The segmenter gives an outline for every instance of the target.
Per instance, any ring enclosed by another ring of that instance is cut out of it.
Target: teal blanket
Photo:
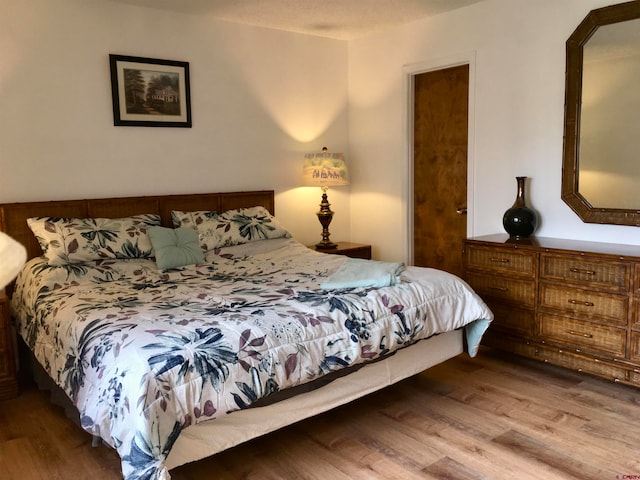
[[[347,258],[337,271],[328,277],[320,286],[322,289],[365,288],[392,286],[398,284],[400,280],[400,275],[404,269],[404,263],[386,262],[353,258]]]

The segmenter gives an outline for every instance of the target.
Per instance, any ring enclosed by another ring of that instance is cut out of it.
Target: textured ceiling
[[[221,20],[345,40],[353,39],[380,30],[477,3],[484,0],[106,0],[114,2],[198,15],[207,15]]]

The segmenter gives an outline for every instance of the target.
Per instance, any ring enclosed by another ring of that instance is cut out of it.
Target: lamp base
[[[315,245],[316,249],[321,250],[328,250],[335,249],[339,246],[337,244],[329,241],[325,242],[326,241],[322,241]]]
[[[334,213],[330,208],[330,204],[326,192],[326,187],[323,187],[322,202],[321,200],[320,209],[317,213],[318,218],[323,228],[322,233],[322,241],[315,245],[317,249],[332,249],[337,248],[337,245],[329,240],[330,233],[328,228],[332,220]]]

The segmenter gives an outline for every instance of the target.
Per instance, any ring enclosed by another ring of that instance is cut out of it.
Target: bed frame
[[[249,440],[347,403],[409,377],[462,353],[464,349],[464,341],[462,329],[429,338],[399,351],[385,359],[367,365],[320,387],[272,404],[238,411],[209,422],[198,423],[184,430],[178,438],[165,462],[168,469],[207,457]],[[40,256],[42,252],[38,243],[26,223],[27,218],[39,216],[72,217],[78,218],[95,217],[115,218],[147,213],[156,213],[161,216],[163,225],[171,226],[171,210],[193,211],[202,210],[224,211],[230,209],[262,205],[275,215],[274,191],[270,190],[253,191],[77,200],[0,204],[0,229],[27,247],[28,258]],[[7,289],[8,296],[12,291],[11,284]]]

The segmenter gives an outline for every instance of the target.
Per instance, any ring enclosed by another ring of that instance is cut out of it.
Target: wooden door
[[[416,75],[414,85],[414,128],[413,203],[414,221],[413,248],[415,265],[433,267],[462,276],[462,256],[463,240],[466,236],[468,121],[469,65],[463,65]]]

